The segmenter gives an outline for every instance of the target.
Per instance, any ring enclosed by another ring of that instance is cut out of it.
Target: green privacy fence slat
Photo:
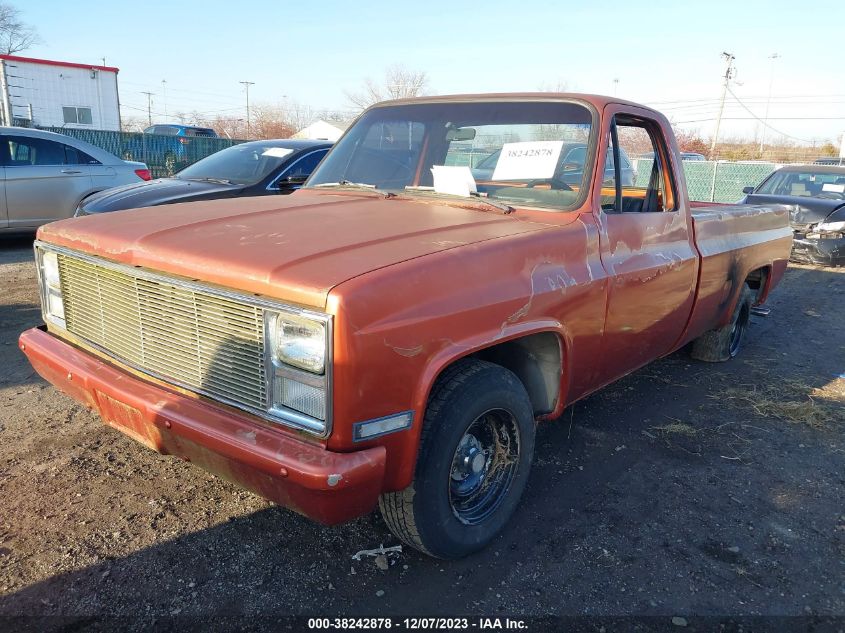
[[[166,177],[187,166],[211,154],[245,141],[221,138],[183,137],[126,132],[49,127],[40,129],[67,135],[90,143],[124,159],[138,161],[146,163],[154,177]]]

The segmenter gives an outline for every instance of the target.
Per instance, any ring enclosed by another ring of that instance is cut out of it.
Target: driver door
[[[600,251],[602,262],[612,280],[609,290],[602,365],[603,382],[609,382],[671,351],[680,339],[692,310],[699,263],[697,253],[692,244],[692,230],[688,204],[677,192],[670,156],[660,124],[649,118],[650,112],[628,108],[605,115],[612,122],[606,137],[603,159],[611,166],[613,175],[601,182],[596,178],[594,197],[600,230]],[[638,161],[635,184],[629,184],[623,170],[626,161],[620,156],[641,154],[650,150],[654,152],[655,160]]]

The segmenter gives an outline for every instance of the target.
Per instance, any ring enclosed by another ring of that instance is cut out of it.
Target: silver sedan
[[[0,199],[0,233],[32,231],[41,225],[55,220],[72,217],[78,205],[91,194],[113,187],[150,179],[150,172],[144,163],[123,160],[93,145],[61,134],[18,127],[0,127],[0,164],[2,168]]]

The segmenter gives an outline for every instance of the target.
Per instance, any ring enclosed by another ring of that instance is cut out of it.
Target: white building
[[[348,127],[351,125],[352,121],[342,121],[332,120],[328,121],[322,120],[318,120],[294,134],[291,138],[298,139],[313,139],[326,140],[334,142],[338,140]]]
[[[114,130],[120,130],[119,100],[117,78],[118,68],[114,67],[28,58],[11,55],[0,55],[0,125],[8,125]]]

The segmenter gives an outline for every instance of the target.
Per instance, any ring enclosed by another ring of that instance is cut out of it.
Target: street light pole
[[[714,159],[715,149],[717,144],[724,107],[729,82],[733,75],[733,64],[735,56],[727,52],[723,52],[722,55],[725,59],[727,64],[724,76],[723,87],[720,104],[719,112],[716,120],[716,124],[710,148],[709,157],[712,161]]]
[[[768,57],[771,61],[770,76],[770,80],[767,100],[764,117],[759,150],[761,157],[763,152],[767,122],[769,114],[770,102],[771,101],[774,75],[775,60],[781,56],[777,53],[773,53]]]
[[[240,83],[245,86],[246,94],[246,114],[247,134],[247,138],[250,139],[250,115],[249,92],[249,87],[256,82],[244,81],[240,81]]]

